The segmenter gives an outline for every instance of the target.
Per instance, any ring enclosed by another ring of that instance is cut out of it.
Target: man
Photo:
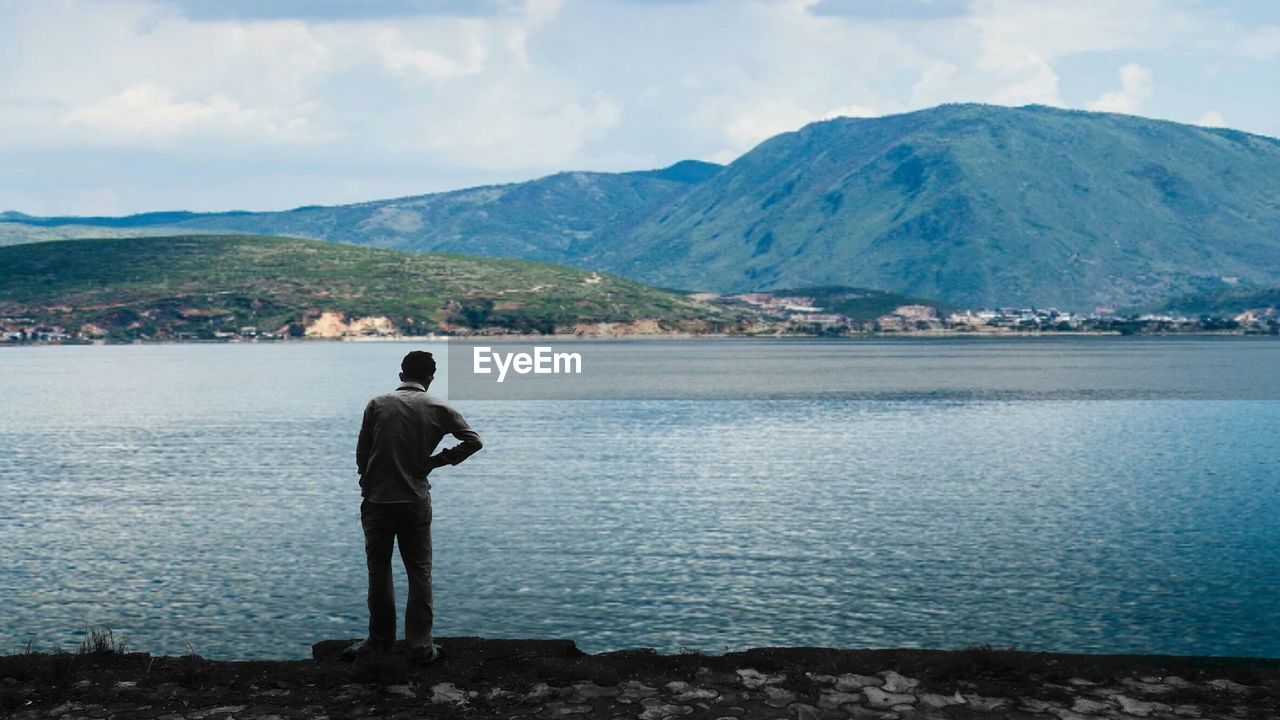
[[[396,634],[396,611],[391,566],[393,541],[398,541],[401,557],[407,572],[409,589],[405,615],[405,640],[413,657],[427,663],[437,658],[441,649],[432,640],[433,611],[431,581],[431,507],[427,475],[440,466],[458,464],[483,447],[479,438],[460,414],[427,392],[437,367],[431,352],[411,351],[402,359],[399,387],[393,392],[375,397],[366,405],[355,454],[362,492],[361,519],[364,533],[368,572],[369,633],[366,641],[349,651],[353,656],[393,648]],[[435,454],[438,444],[449,433],[462,442]]]

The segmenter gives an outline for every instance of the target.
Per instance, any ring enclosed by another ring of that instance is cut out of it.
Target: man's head
[[[424,351],[411,351],[402,359],[400,378],[402,382],[416,382],[421,384],[425,387],[430,385],[436,370],[436,363],[431,353]]]

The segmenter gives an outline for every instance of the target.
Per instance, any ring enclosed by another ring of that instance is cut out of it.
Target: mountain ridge
[[[951,104],[881,118],[834,118],[771,137],[726,166],[688,160],[659,170],[612,173],[564,172],[530,181],[338,206],[307,206],[277,213],[230,213],[181,217],[178,212],[141,215],[136,226],[101,224],[118,234],[239,232],[306,237],[377,247],[529,259],[617,273],[652,285],[727,293],[828,285],[866,287],[971,306],[1052,305],[1074,310],[1149,305],[1185,295],[1280,284],[1280,140],[1229,129],[1192,126],[1135,116],[1031,106]],[[28,223],[0,216],[0,239],[9,233],[82,234],[95,232],[70,218]]]
[[[1208,290],[1243,279],[1250,284],[1276,284],[1280,274],[1280,141],[1236,131],[1199,128],[1129,116],[1053,109],[951,105],[888,118],[828,120],[771,138],[634,231],[646,243],[626,246],[594,263],[639,279],[682,287],[716,284],[729,291],[805,283],[868,286],[974,305],[1057,305],[1072,308],[1134,304],[1156,297]],[[1195,156],[1179,165],[1168,148]],[[1201,246],[1201,236],[1213,236],[1217,247]],[[1261,223],[1231,222],[1252,214]]]

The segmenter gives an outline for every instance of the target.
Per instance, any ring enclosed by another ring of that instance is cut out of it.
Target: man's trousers
[[[432,554],[430,526],[432,517],[430,498],[419,502],[391,503],[372,503],[366,500],[361,503],[361,520],[364,533],[368,573],[369,645],[389,650],[395,644],[397,615],[391,568],[393,543],[397,544],[407,573],[408,593],[405,616],[405,640],[412,647],[429,646],[432,642],[433,609],[431,580]]]

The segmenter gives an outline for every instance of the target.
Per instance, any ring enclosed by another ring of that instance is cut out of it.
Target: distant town
[[[756,311],[765,322],[765,330],[783,334],[836,335],[927,333],[939,334],[1082,333],[1131,334],[1226,332],[1256,334],[1280,334],[1280,309],[1272,307],[1250,310],[1230,316],[1188,316],[1172,314],[1122,314],[1111,308],[1098,308],[1087,314],[1033,307],[968,309],[946,312],[927,304],[906,304],[872,318],[859,319],[827,311],[815,305],[813,297],[753,293],[724,296],[703,293],[694,296],[708,302],[747,306]]]
[[[742,312],[749,319],[732,328],[713,326],[702,332],[676,331],[651,321],[624,323],[588,323],[557,329],[555,335],[599,337],[686,335],[765,337],[814,337],[1078,334],[1143,335],[1196,333],[1280,335],[1280,309],[1272,307],[1249,310],[1230,316],[1188,316],[1173,314],[1121,314],[1110,308],[1099,308],[1088,314],[1063,311],[1052,308],[990,308],[941,311],[934,304],[905,304],[877,316],[857,318],[828,310],[809,296],[761,292],[730,295],[699,293],[692,298]],[[121,336],[91,323],[72,328],[42,322],[30,317],[0,317],[0,344],[103,344],[113,342],[260,342],[313,339],[382,340],[424,336],[420,327],[405,333],[386,317],[347,318],[339,313],[325,312],[305,323],[291,323],[275,329],[247,325],[216,325],[188,331]],[[431,336],[524,335],[528,332],[499,327],[469,328],[446,324]]]

